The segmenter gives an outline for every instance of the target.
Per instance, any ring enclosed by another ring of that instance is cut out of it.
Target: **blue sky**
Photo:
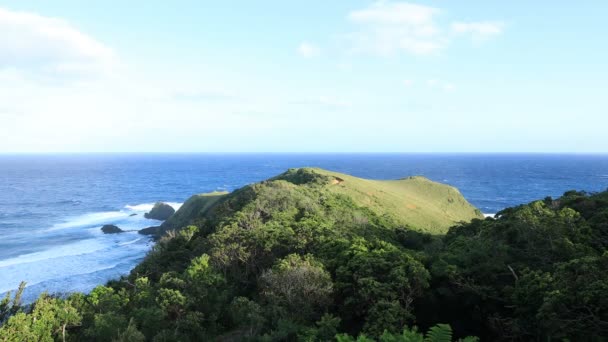
[[[174,1],[161,3],[138,1],[0,1],[0,152],[551,152],[608,153],[608,124],[607,67],[608,1],[565,2],[545,1],[237,1]]]

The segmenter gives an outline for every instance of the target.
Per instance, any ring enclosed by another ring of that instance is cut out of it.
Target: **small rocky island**
[[[150,212],[144,214],[144,218],[151,219],[162,221],[164,221],[171,217],[175,212],[174,208],[168,204],[161,202],[156,202]],[[101,229],[104,234],[114,234],[126,232],[117,226],[112,224],[107,224],[103,225]],[[154,226],[138,230],[139,233],[143,235],[157,235],[160,230],[160,226]],[[138,214],[133,214],[129,215],[130,217]],[[126,230],[129,231],[134,231],[132,230]]]
[[[165,203],[161,202],[157,202],[150,211],[149,213],[145,213],[144,217],[148,219],[152,219],[159,220],[163,221],[168,219],[169,217],[175,213],[175,209],[171,206]]]
[[[115,225],[107,224],[109,225],[104,225],[101,229],[104,234],[112,234],[123,233],[124,231],[120,228]]]

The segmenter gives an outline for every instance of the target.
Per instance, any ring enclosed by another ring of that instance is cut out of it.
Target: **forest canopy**
[[[428,194],[447,197],[438,204],[428,204],[423,215],[393,209],[393,205],[407,197],[394,197],[384,184],[373,194],[359,191],[373,182],[348,188],[357,179],[313,169],[297,169],[261,183],[250,185],[231,193],[194,197],[163,226],[164,233],[147,257],[129,275],[100,286],[88,294],[75,293],[64,296],[43,293],[32,305],[21,305],[20,290],[0,301],[0,341],[202,341],[206,340],[229,341],[453,341],[498,340],[600,340],[608,334],[608,192],[593,194],[571,191],[556,199],[548,198],[501,211],[495,218],[483,218],[451,188],[416,180]]]

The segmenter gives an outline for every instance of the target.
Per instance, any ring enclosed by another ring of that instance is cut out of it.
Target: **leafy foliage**
[[[25,288],[26,282],[21,282],[13,298],[11,300],[11,291],[8,291],[5,296],[0,302],[0,324],[4,322],[11,316],[15,314],[21,310],[21,300],[22,294]]]
[[[380,335],[377,339],[380,342],[452,342],[452,330],[449,324],[437,324],[429,329],[426,334],[420,333],[416,327],[411,329],[405,328],[401,334],[397,334],[386,331]],[[367,337],[366,335],[359,335],[356,339],[346,334],[342,334],[336,336],[338,342],[372,342],[376,341],[375,339]],[[462,339],[457,340],[461,342],[478,342],[479,338],[469,336]]]
[[[177,226],[163,226],[165,233],[142,263],[128,275],[85,294],[74,293],[65,298],[43,295],[31,306],[20,306],[20,291],[0,301],[0,341],[84,340],[89,341],[294,341],[453,341],[478,341],[471,334],[486,340],[600,340],[608,334],[608,193],[592,194],[569,192],[557,200],[549,198],[501,211],[496,218],[476,219],[455,225],[444,235],[430,234],[428,228],[446,219],[447,206],[439,221],[431,217],[421,230],[421,216],[403,216],[409,209],[394,209],[395,203],[411,204],[406,195],[393,196],[397,189],[423,189],[453,197],[441,205],[458,202],[455,193],[416,178],[404,183],[367,182],[343,174],[306,170],[293,170],[273,179],[229,193],[194,198],[174,215]],[[440,215],[438,207],[428,206],[424,215]]]
[[[5,341],[49,341],[60,340],[65,341],[69,337],[68,330],[71,328],[79,325],[81,321],[81,316],[70,300],[60,300],[43,294],[33,305],[30,313],[20,312],[10,317],[0,330],[0,340]]]

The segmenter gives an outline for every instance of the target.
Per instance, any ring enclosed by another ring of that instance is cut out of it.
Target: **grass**
[[[448,228],[460,222],[468,222],[475,218],[483,218],[482,214],[464,198],[457,189],[449,185],[441,184],[419,176],[395,180],[370,180],[316,168],[289,169],[291,170],[260,184],[276,181],[286,181],[297,186],[318,186],[323,187],[330,192],[350,197],[358,205],[367,208],[381,216],[389,216],[396,222],[415,230],[436,234],[443,234],[447,232]],[[195,195],[188,199],[177,212],[162,225],[163,230],[182,227],[192,223],[198,218],[209,216],[216,204],[221,203],[220,199],[240,198],[245,201],[249,200],[238,191],[229,194],[225,192],[218,192]]]
[[[459,222],[468,222],[475,218],[483,218],[481,212],[468,202],[455,187],[435,182],[423,177],[418,176],[395,180],[375,180],[365,179],[317,168],[290,169],[285,175],[289,178],[288,174],[301,173],[311,173],[327,177],[324,185],[329,191],[349,196],[358,204],[366,207],[380,215],[389,215],[401,223],[417,230],[436,234],[447,232],[448,228]]]
[[[216,204],[218,200],[229,194],[228,192],[219,192],[218,191],[209,193],[193,195],[182,205],[178,211],[162,224],[161,228],[164,231],[171,228],[178,228],[183,227],[191,223],[192,220],[200,217],[204,217],[209,210]]]

